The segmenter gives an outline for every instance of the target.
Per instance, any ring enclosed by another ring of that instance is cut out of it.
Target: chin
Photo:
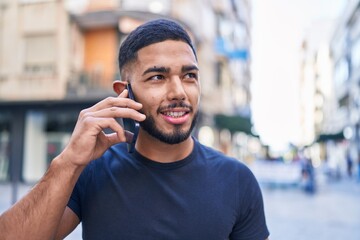
[[[191,123],[190,127],[186,126],[182,125],[184,124],[178,125],[173,125],[172,129],[167,131],[165,131],[158,126],[155,122],[154,118],[151,116],[147,116],[146,120],[140,123],[140,125],[148,134],[161,141],[162,142],[169,144],[178,144],[185,141],[186,140],[191,136],[191,133],[196,124],[197,117],[194,118]]]

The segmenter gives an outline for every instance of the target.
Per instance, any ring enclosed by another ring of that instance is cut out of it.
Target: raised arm
[[[110,97],[98,103],[92,107],[81,112],[73,133],[69,143],[62,153],[53,160],[50,165],[48,170],[42,178],[27,195],[0,216],[0,240],[11,239],[54,239],[56,235],[64,235],[67,229],[73,229],[73,226],[61,223],[69,221],[74,223],[74,213],[70,212],[66,207],[75,184],[82,171],[90,161],[99,157],[113,144],[126,141],[126,136],[121,126],[115,121],[114,117],[123,117],[132,118],[138,121],[143,121],[146,117],[137,111],[143,106],[127,98],[125,98],[128,92],[124,91],[120,96],[116,98]],[[106,128],[110,128],[115,132],[110,134],[105,134],[102,130]]]

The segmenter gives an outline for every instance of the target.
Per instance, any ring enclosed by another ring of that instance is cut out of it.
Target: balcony
[[[74,73],[70,76],[70,79],[67,83],[66,92],[66,98],[74,99],[75,98],[90,99],[94,98],[94,99],[106,97],[114,94],[112,90],[112,81],[105,81],[107,82],[102,81],[101,74],[92,73],[83,71],[84,72]],[[114,76],[114,79],[119,79],[119,76]]]

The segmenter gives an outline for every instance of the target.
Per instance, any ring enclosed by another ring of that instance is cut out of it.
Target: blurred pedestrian
[[[357,175],[359,176],[357,176],[359,183],[360,181],[360,153],[358,153],[357,156],[357,163],[358,167],[357,168],[358,174]]]
[[[353,168],[353,160],[352,160],[350,151],[347,151],[346,157],[347,171],[348,175],[351,179],[352,176]]]
[[[258,184],[254,176],[246,166],[239,161],[226,156],[199,143],[191,134],[199,112],[200,90],[199,70],[195,50],[188,34],[179,24],[168,20],[154,20],[140,26],[131,33],[120,47],[119,62],[122,81],[114,81],[113,88],[119,97],[110,97],[81,112],[69,143],[61,154],[53,159],[46,174],[36,186],[26,196],[0,217],[0,239],[62,239],[68,234],[82,221],[83,239],[245,239],[264,240],[269,234],[265,220],[262,195]],[[122,127],[114,118],[132,119],[141,123],[134,153],[128,152],[126,142],[133,142],[135,135],[124,131]],[[136,101],[127,98],[130,88],[126,89],[131,82]],[[106,134],[102,131],[106,128],[111,128],[116,133]]]
[[[315,177],[315,173],[314,168],[312,163],[311,158],[309,158],[304,155],[301,156],[302,182],[302,186],[305,192],[307,193],[314,194],[316,190]]]

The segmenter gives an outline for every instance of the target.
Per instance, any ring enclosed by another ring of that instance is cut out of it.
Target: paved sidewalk
[[[318,187],[318,191],[313,195],[307,194],[298,188],[267,188],[263,187],[263,192],[265,208],[270,235],[270,240],[326,240],[330,239],[335,240],[360,240],[360,183],[353,180],[345,179],[338,182],[328,183],[323,183]]]

